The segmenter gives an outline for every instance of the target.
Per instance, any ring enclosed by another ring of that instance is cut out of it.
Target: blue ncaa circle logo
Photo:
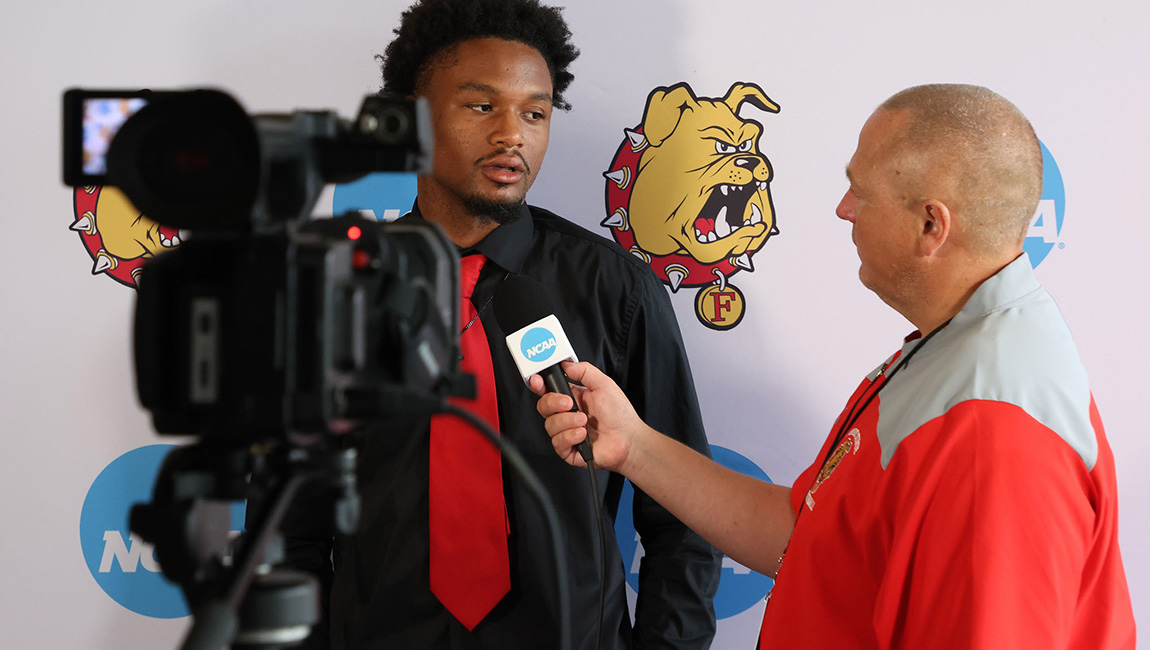
[[[1064,184],[1058,165],[1045,145],[1040,141],[1043,163],[1043,187],[1041,199],[1033,217],[1024,242],[1023,249],[1028,255],[1033,267],[1037,267],[1046,257],[1055,246],[1062,248],[1063,244],[1060,240],[1060,235],[1063,225],[1066,205]]]
[[[417,192],[417,174],[401,173],[372,173],[350,183],[338,184],[334,187],[332,213],[337,215],[352,211],[370,211],[379,221],[393,221],[409,211],[414,203]]]
[[[93,482],[84,501],[80,518],[80,541],[85,562],[92,576],[108,596],[124,607],[136,613],[153,618],[170,619],[184,617],[190,613],[181,589],[165,579],[155,558],[153,546],[139,538],[129,530],[129,511],[134,504],[151,501],[157,474],[164,459],[177,445],[157,444],[135,449],[122,454],[103,469]],[[233,535],[244,528],[245,508],[240,501],[230,507],[230,528]]]
[[[716,618],[723,619],[737,615],[762,602],[773,587],[773,579],[747,568],[724,556],[719,587],[713,602]],[[615,522],[615,533],[624,565],[627,583],[636,593],[639,589],[639,568],[643,550],[633,523],[633,503],[634,489],[630,482],[625,481]],[[711,444],[710,449],[715,461],[728,468],[758,479],[770,482],[769,476],[749,459],[727,448]]]
[[[526,359],[533,362],[546,361],[554,354],[557,345],[554,336],[550,330],[540,327],[536,327],[526,332],[520,342],[521,352]]]
[[[129,610],[145,616],[168,619],[187,616],[189,612],[182,591],[163,576],[155,559],[153,547],[130,532],[128,522],[131,505],[150,501],[157,473],[162,462],[175,445],[158,444],[138,448],[125,453],[110,463],[97,477],[90,488],[83,504],[80,521],[81,548],[89,571],[108,596]]]

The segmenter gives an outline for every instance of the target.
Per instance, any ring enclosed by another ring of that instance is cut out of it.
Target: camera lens
[[[394,105],[382,105],[376,107],[377,111],[370,113],[364,113],[359,120],[360,129],[363,134],[372,136],[379,141],[385,144],[396,144],[406,139],[409,135],[411,127],[411,118],[403,107]]]

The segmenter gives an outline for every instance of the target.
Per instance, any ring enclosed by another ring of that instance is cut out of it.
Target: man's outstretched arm
[[[640,419],[617,384],[589,363],[563,364],[568,378],[583,385],[572,387],[581,411],[568,412],[572,405],[569,396],[544,392],[541,378],[531,377],[531,388],[541,396],[537,406],[557,453],[573,466],[586,466],[575,446],[590,435],[596,466],[620,473],[714,546],[742,565],[769,576],[775,575],[793,528],[795,516],[790,503],[790,489],[757,480],[724,467],[651,428]]]

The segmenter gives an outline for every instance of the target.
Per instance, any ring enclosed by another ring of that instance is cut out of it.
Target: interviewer
[[[1134,620],[1117,538],[1117,499],[1113,458],[1076,347],[1053,299],[1038,283],[1022,246],[1042,191],[1042,154],[1031,124],[1012,103],[983,87],[932,84],[904,90],[883,103],[865,123],[846,173],[850,185],[836,212],[851,224],[863,284],[917,327],[898,352],[870,372],[849,399],[818,456],[791,488],[768,484],[726,469],[645,425],[613,382],[588,363],[565,365],[582,412],[568,412],[571,398],[547,393],[537,403],[556,451],[573,466],[584,463],[573,447],[589,434],[598,466],[619,472],[731,558],[766,575],[778,575],[760,633],[761,648],[1135,648]],[[541,394],[543,382],[533,376],[532,389]]]

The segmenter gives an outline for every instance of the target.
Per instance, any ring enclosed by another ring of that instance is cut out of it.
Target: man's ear
[[[927,199],[920,205],[918,210],[919,228],[918,236],[919,244],[918,248],[921,256],[928,257],[934,255],[953,234],[954,223],[952,213],[946,204],[936,199]]]

